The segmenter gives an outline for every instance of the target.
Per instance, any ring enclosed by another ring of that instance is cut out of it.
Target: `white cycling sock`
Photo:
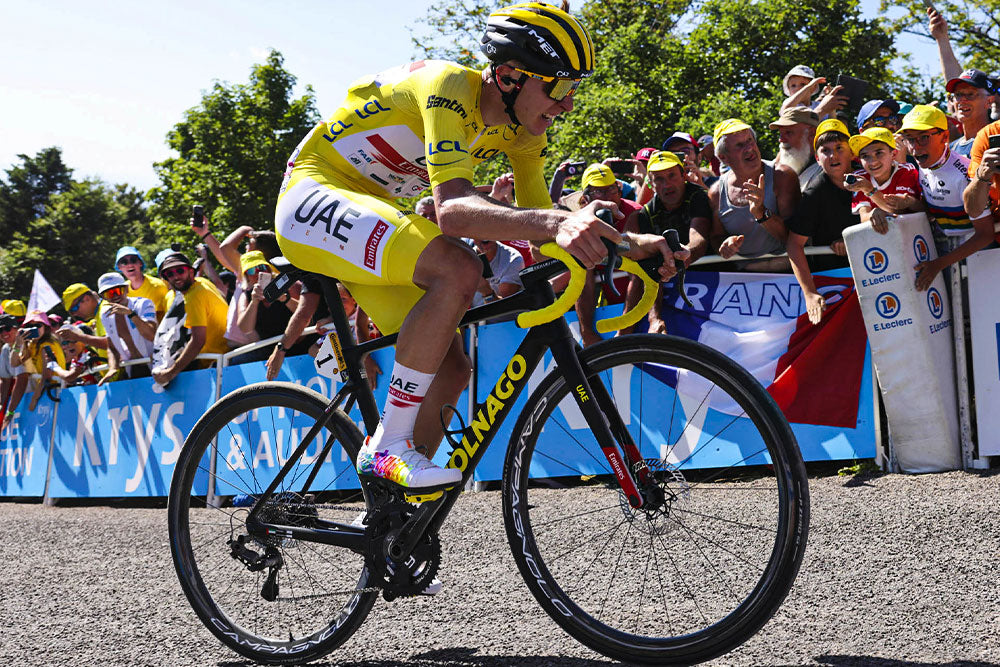
[[[392,371],[387,399],[381,422],[370,440],[370,447],[383,448],[407,440],[412,440],[415,421],[422,401],[427,392],[435,374],[421,372],[404,366],[396,361]]]

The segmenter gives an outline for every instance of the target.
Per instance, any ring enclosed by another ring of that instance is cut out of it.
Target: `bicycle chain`
[[[408,597],[420,594],[432,582],[440,567],[441,551],[440,543],[436,535],[425,535],[415,549],[406,563],[395,563],[389,556],[387,552],[393,538],[405,524],[414,509],[406,502],[390,501],[376,507],[370,511],[366,519],[367,528],[365,532],[368,543],[365,555],[365,563],[371,578],[378,583],[384,599],[390,601],[398,597]]]

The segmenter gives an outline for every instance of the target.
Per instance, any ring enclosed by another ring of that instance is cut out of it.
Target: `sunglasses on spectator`
[[[983,95],[981,91],[977,91],[973,92],[963,93],[958,92],[952,93],[948,95],[948,99],[953,102],[958,101],[971,101],[979,98]]]
[[[556,101],[561,101],[567,97],[573,95],[582,81],[582,79],[570,79],[539,75],[515,67],[511,67],[516,71],[521,73],[531,78],[537,79],[547,84],[544,88],[545,93],[551,98]]]
[[[120,297],[126,294],[126,289],[122,286],[116,286],[108,289],[102,294],[103,298],[108,299],[115,299]]]
[[[254,267],[250,267],[245,273],[246,276],[250,277],[258,273],[270,273],[270,268],[266,265],[259,265]]]
[[[880,127],[892,127],[900,125],[903,117],[897,114],[893,115],[873,118],[865,123],[865,128],[873,126]]]
[[[141,260],[135,255],[122,257],[118,262],[119,265],[137,264],[141,264]]]
[[[13,325],[0,325],[0,333],[4,333],[18,328],[17,326]]]
[[[903,134],[899,135],[899,138],[911,146],[926,146],[929,142],[932,136],[935,136],[944,132],[939,129],[928,133],[919,135],[911,135]]]
[[[183,276],[188,267],[184,266],[180,266],[176,267],[172,267],[165,269],[161,272],[162,277],[169,280],[175,276]]]
[[[88,295],[83,295],[76,300],[70,307],[68,310],[69,313],[74,314],[79,310],[82,300]]]

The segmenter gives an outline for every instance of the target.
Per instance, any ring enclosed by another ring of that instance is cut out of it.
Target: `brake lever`
[[[689,299],[686,293],[685,284],[686,266],[682,260],[675,259],[674,264],[677,274],[677,287],[681,297],[687,306],[694,309],[694,305]],[[672,252],[677,252],[683,249],[679,239],[678,231],[672,228],[665,231],[663,235]]]
[[[615,270],[619,268],[621,264],[621,260],[619,256],[619,252],[627,252],[630,248],[629,244],[623,239],[622,244],[617,244],[610,240],[602,237],[602,240],[608,252],[608,257],[604,266],[602,278],[604,283],[616,298],[620,298],[621,295],[614,283],[613,276]],[[597,217],[608,225],[613,226],[612,212],[608,209],[604,209],[597,212]]]

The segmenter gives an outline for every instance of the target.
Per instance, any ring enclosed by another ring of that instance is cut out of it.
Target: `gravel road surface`
[[[1000,663],[1000,474],[954,473],[933,476],[811,477],[812,518],[809,548],[795,587],[776,617],[744,646],[711,665],[813,665],[897,667],[926,664],[983,667]],[[0,613],[5,632],[0,647],[0,665],[217,665],[226,667],[250,664],[221,645],[198,621],[179,588],[168,551],[165,508],[114,506],[41,506],[37,503],[0,502],[0,531],[5,577]],[[380,600],[359,632],[335,653],[317,664],[356,667],[411,665],[422,667],[591,666],[613,664],[567,637],[541,610],[522,583],[504,538],[499,491],[463,495],[442,534],[444,591],[436,597],[387,602]],[[463,572],[451,563],[472,563]]]

